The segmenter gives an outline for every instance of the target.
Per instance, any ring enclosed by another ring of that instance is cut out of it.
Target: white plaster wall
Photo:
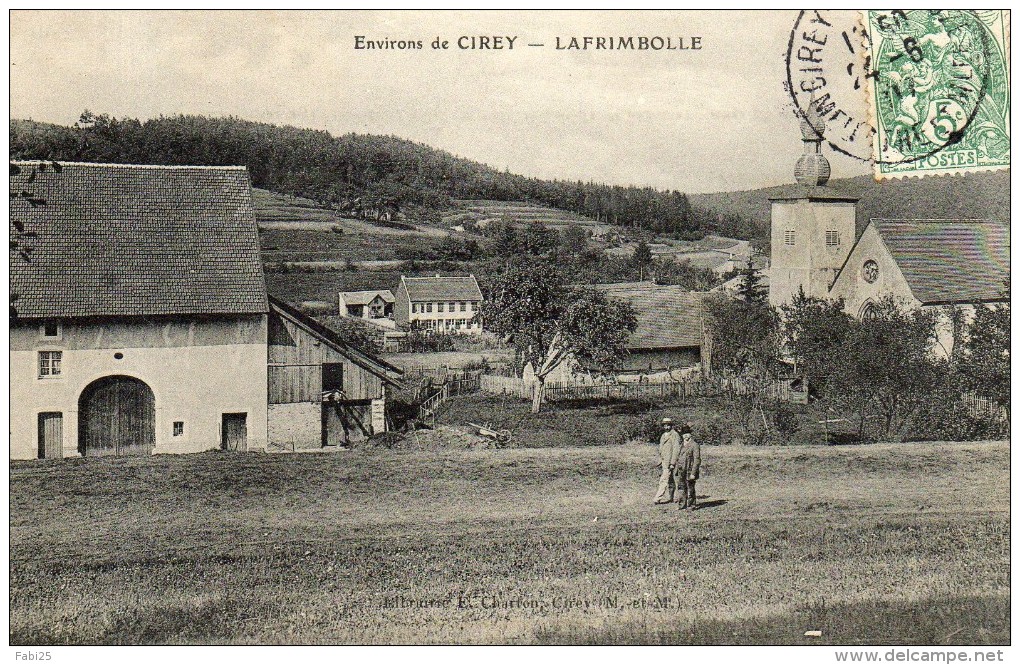
[[[261,324],[261,343],[228,343],[207,345],[166,347],[73,349],[63,348],[60,341],[35,340],[35,328],[11,328],[12,350],[10,354],[11,459],[32,459],[38,456],[38,413],[52,411],[63,413],[63,449],[65,457],[78,456],[78,400],[83,390],[95,380],[112,375],[125,375],[144,381],[153,391],[155,399],[155,453],[178,453],[197,452],[220,447],[222,413],[247,412],[247,444],[249,450],[265,450],[267,438],[267,355],[264,320]],[[37,354],[41,350],[62,350],[62,375],[52,378],[39,378]],[[184,421],[184,435],[172,436],[173,421]],[[116,352],[124,354],[119,361],[114,356]]]
[[[274,448],[297,449],[322,448],[322,403],[300,402],[299,403],[269,404],[269,441],[274,444]]]
[[[846,259],[855,240],[855,204],[846,202],[814,201],[804,200],[773,201],[771,215],[771,259],[769,279],[769,302],[775,306],[790,302],[801,286],[808,295],[822,298],[826,297],[840,267]],[[826,231],[839,231],[840,241],[839,246],[826,246]],[[785,230],[796,231],[795,246],[785,245]]]
[[[467,311],[461,312],[459,306],[459,301],[455,301],[456,309],[453,313],[449,311],[448,302],[444,301],[447,305],[442,313],[438,311],[438,302],[432,302],[432,312],[422,311],[427,303],[423,302],[416,302],[409,306],[409,322],[420,321],[442,321],[454,319],[465,319],[469,321],[464,328],[449,329],[450,331],[471,334],[479,334],[483,331],[481,324],[476,321],[471,321],[479,309],[479,302],[467,302]],[[413,308],[415,304],[419,306],[419,311],[414,313]]]
[[[870,301],[875,302],[888,295],[892,295],[904,305],[912,307],[920,304],[913,295],[904,276],[873,225],[869,225],[865,230],[845,265],[830,293],[831,298],[843,298],[845,303],[844,311],[854,317],[858,317],[864,304]],[[863,276],[863,264],[869,260],[875,260],[879,267],[878,279],[873,283],[868,283]]]

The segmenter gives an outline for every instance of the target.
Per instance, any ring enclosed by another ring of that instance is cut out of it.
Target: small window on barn
[[[438,312],[444,312],[445,310],[445,303],[441,302],[439,303],[438,304]]]
[[[840,245],[840,241],[839,232],[834,230],[827,230],[825,235],[826,243],[826,247],[837,247]]]
[[[61,337],[61,326],[59,322],[60,321],[50,320],[44,322],[41,327],[41,336],[45,338],[54,339]]]
[[[459,311],[464,312],[466,311],[466,307],[467,303],[465,302],[460,302],[459,305]]]
[[[343,391],[343,363],[322,363],[322,391]]]
[[[172,433],[174,437],[182,436],[184,432],[184,421],[174,421],[173,424],[173,428]]]
[[[796,239],[795,230],[786,230],[784,233],[784,244],[790,246],[794,246],[796,243]]]
[[[419,305],[416,303],[412,303],[412,313],[418,313],[419,311]]]
[[[433,310],[433,306],[431,302],[426,304],[426,311],[427,313],[431,313]]]
[[[61,376],[62,366],[62,351],[39,351],[39,378]]]

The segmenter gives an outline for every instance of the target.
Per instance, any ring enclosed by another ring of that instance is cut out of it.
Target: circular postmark
[[[891,167],[922,162],[950,149],[973,148],[974,154],[994,148],[999,139],[1008,151],[1008,129],[1002,125],[1009,99],[995,99],[1009,93],[1004,56],[982,12],[954,10],[865,11],[863,22],[846,20],[846,13],[801,11],[792,29],[786,56],[787,74],[786,86],[798,117],[824,119],[824,130],[818,134],[835,151],[857,159]],[[861,113],[861,99],[870,104],[870,114]]]

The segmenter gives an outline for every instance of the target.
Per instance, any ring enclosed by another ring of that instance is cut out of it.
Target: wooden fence
[[[485,374],[480,376],[480,390],[484,393],[494,395],[505,395],[517,397],[524,399],[531,399],[532,395],[532,384],[527,382],[520,378]]]
[[[418,422],[434,428],[436,424],[437,417],[443,405],[450,398],[449,384],[443,384],[436,393],[422,402],[419,407],[418,416]]]
[[[682,399],[705,395],[705,386],[702,380],[685,380],[687,381],[652,383],[612,383],[597,385],[548,383],[545,389],[545,399],[551,401],[581,399],[614,399],[623,400],[647,398],[671,398]]]
[[[1010,409],[1006,406],[1000,404],[994,401],[971,394],[963,394],[961,399],[965,407],[972,416],[978,419],[992,422],[1008,430],[1010,426]]]
[[[650,383],[631,382],[625,383],[546,383],[545,398],[550,401],[573,399],[615,399],[666,398],[685,399],[695,397],[744,395],[761,392],[765,398],[781,401],[801,401],[805,394],[791,389],[789,381],[771,381],[764,384],[750,380],[737,378],[706,380],[699,376],[677,381]],[[485,394],[505,395],[526,399],[532,399],[532,384],[520,378],[486,375],[480,376],[480,390]]]

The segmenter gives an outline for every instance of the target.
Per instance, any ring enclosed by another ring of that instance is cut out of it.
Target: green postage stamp
[[[997,10],[897,10],[863,12],[868,48],[868,91],[871,125],[875,130],[873,147],[874,173],[877,178],[1008,169],[1010,162],[1009,105],[1009,11]]]

